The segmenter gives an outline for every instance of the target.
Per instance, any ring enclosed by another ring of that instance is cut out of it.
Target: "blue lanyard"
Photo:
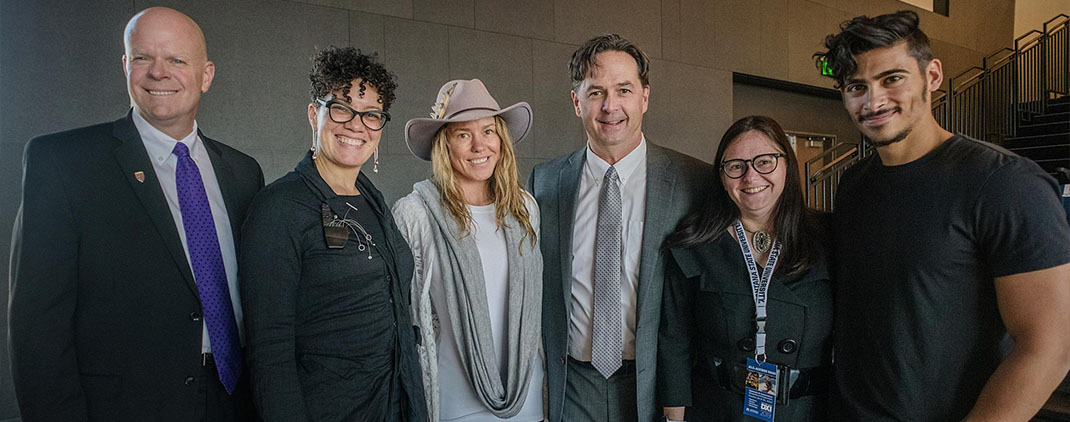
[[[782,245],[779,239],[775,241],[770,252],[763,272],[759,274],[744,228],[738,219],[735,223],[736,234],[749,273],[756,313],[755,318],[757,329],[755,339],[756,349],[755,347],[756,360],[765,361],[766,335],[765,328],[767,317],[768,287],[778,259]]]

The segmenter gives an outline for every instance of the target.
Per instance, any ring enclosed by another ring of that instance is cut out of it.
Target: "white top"
[[[446,310],[445,298],[441,278],[432,275],[430,290],[432,302],[439,319],[440,333],[437,340],[438,354],[438,380],[440,387],[440,420],[453,422],[486,421],[543,421],[542,389],[544,369],[542,360],[537,358],[523,407],[517,415],[508,419],[497,418],[483,406],[466,374],[453,330],[449,314]],[[473,218],[472,232],[478,248],[485,278],[488,308],[495,350],[500,366],[499,371],[504,376],[509,362],[501,357],[506,356],[508,321],[507,305],[508,295],[508,274],[506,244],[504,232],[497,230],[495,218],[495,205],[467,206]]]
[[[573,227],[571,307],[569,331],[569,355],[575,359],[587,362],[591,360],[594,295],[594,256],[600,192],[604,176],[610,165],[592,152],[588,145],[585,162],[580,180],[575,218]],[[639,267],[645,211],[646,178],[647,174],[647,146],[644,136],[639,145],[631,152],[614,165],[619,177],[622,203],[621,296],[623,345],[622,360],[635,360],[635,329]]]
[[[211,209],[227,279],[230,297],[235,315],[241,344],[245,344],[244,330],[241,304],[238,289],[236,249],[230,221],[215,172],[204,144],[197,134],[197,125],[195,121],[192,132],[181,140],[177,140],[157,129],[149,123],[135,110],[132,114],[134,123],[145,147],[169,207],[187,259],[187,263],[191,262],[178,198],[176,180],[177,157],[172,153],[178,141],[184,143],[190,151],[190,155],[198,167]],[[211,345],[207,328],[202,319],[202,353],[211,353]]]

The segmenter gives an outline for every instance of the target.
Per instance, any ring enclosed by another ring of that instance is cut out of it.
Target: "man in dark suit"
[[[661,244],[692,206],[701,203],[703,184],[715,179],[711,165],[647,141],[640,127],[649,99],[648,58],[634,45],[617,35],[609,34],[589,39],[573,54],[570,64],[573,102],[577,116],[583,121],[588,140],[586,148],[535,167],[527,185],[539,204],[542,218],[540,232],[544,266],[543,331],[547,360],[550,421],[653,421],[660,413],[655,406],[656,353],[664,270]]]
[[[169,8],[151,8],[134,15],[125,29],[123,61],[133,110],[120,120],[35,138],[27,144],[24,159],[23,199],[15,224],[11,261],[10,344],[16,393],[23,421],[150,421],[244,420],[252,416],[241,356],[241,310],[237,295],[236,238],[248,204],[263,184],[262,170],[253,158],[208,138],[197,129],[195,118],[200,95],[210,88],[215,66],[207,60],[204,36],[192,18]]]

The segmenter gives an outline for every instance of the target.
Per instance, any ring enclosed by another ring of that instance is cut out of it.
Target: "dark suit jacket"
[[[680,219],[705,198],[706,183],[715,183],[713,167],[695,158],[650,143],[648,138],[645,214],[639,273],[636,325],[637,409],[640,421],[651,421],[661,413],[655,406],[656,355],[664,270],[664,253],[660,250],[664,240],[676,227]],[[544,260],[543,328],[548,377],[549,420],[561,421],[564,400],[572,276],[572,238],[579,183],[586,153],[586,147],[569,155],[535,166],[529,179],[527,188],[537,199],[542,217],[540,229],[541,249]]]
[[[198,383],[219,381],[196,379],[201,370],[202,313],[198,292],[172,216],[143,143],[129,114],[117,121],[34,138],[27,144],[24,157],[23,200],[15,222],[11,262],[10,346],[16,394],[24,421],[191,421],[198,405]],[[201,134],[216,173],[235,237],[247,207],[263,183],[262,171],[254,159]],[[144,182],[137,181],[134,172],[144,172]]]

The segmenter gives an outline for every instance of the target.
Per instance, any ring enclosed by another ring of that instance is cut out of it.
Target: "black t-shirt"
[[[950,421],[962,419],[972,407],[985,383],[1000,362],[999,344],[1005,330],[998,312],[993,278],[1049,268],[1070,262],[1070,233],[1057,190],[1056,182],[1034,163],[998,147],[956,135],[920,159],[904,165],[885,167],[875,153],[846,171],[839,186],[834,212],[835,348],[835,385],[831,405],[833,420],[868,421]]]

